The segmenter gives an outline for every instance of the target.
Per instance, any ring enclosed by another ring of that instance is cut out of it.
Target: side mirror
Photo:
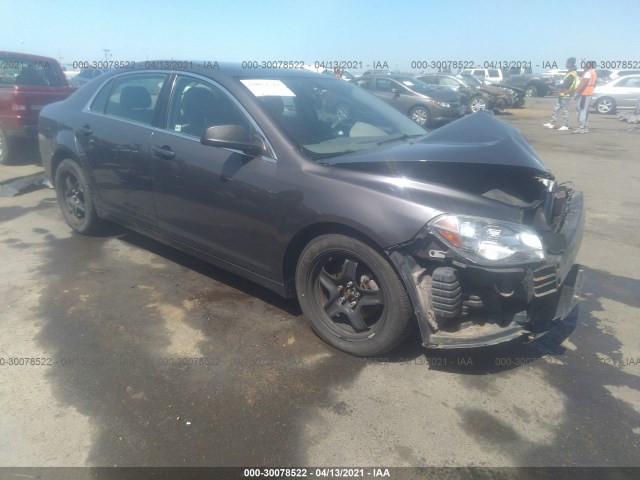
[[[256,142],[251,136],[249,132],[244,126],[238,125],[219,125],[208,127],[205,131],[200,140],[202,144],[222,148],[238,150],[248,155],[255,156],[262,154],[264,151],[264,145],[260,142]]]
[[[396,96],[400,94],[399,89],[395,88],[392,88],[391,91],[392,94],[396,95]]]

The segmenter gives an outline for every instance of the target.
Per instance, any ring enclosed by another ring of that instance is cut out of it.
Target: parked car
[[[38,115],[43,106],[63,99],[69,96],[75,89],[70,87],[64,74],[59,64],[54,58],[11,52],[0,51],[0,164],[9,164],[14,159],[16,147],[21,143],[31,143],[35,145],[37,134]]]
[[[496,108],[497,100],[496,95],[489,93],[488,90],[479,88],[480,83],[478,81],[470,82],[466,82],[464,78],[442,73],[423,74],[415,77],[435,89],[447,90],[446,89],[455,91],[461,94],[461,102],[467,105],[467,111],[471,113],[483,110]]]
[[[74,231],[84,234],[94,233],[107,218],[220,266],[287,297],[296,296],[314,331],[332,346],[355,355],[378,355],[393,348],[418,325],[423,345],[447,348],[482,346],[545,333],[571,310],[580,281],[579,267],[574,263],[583,233],[583,195],[556,180],[518,130],[482,111],[428,133],[414,122],[363,89],[334,77],[298,70],[247,71],[240,66],[220,63],[220,68],[177,70],[115,70],[82,88],[66,100],[43,108],[40,118],[40,150],[46,174],[52,181],[65,219]],[[334,118],[321,119],[319,95],[348,98],[356,106],[353,116],[336,123]]]
[[[594,93],[591,99],[591,105],[598,113],[605,114],[615,113],[617,109],[633,109],[640,95],[640,75],[628,75],[624,76],[620,76],[603,85],[596,86]]]
[[[376,75],[391,75],[392,73],[390,70],[386,69],[370,69],[363,72],[361,76]]]
[[[519,67],[521,68],[502,69],[503,79],[501,83],[506,86],[515,87],[523,90],[526,97],[543,97],[549,94],[556,94],[557,90],[552,80],[546,76],[532,73],[531,68],[525,67]]]
[[[615,69],[610,71],[609,76],[609,80],[612,80],[621,77],[621,76],[636,75],[640,74],[640,70],[636,69]]]
[[[75,69],[74,70],[73,65],[66,64],[61,64],[61,68],[64,74],[67,79],[67,81],[69,81],[73,78],[80,73],[80,70]]]
[[[409,76],[393,75],[368,75],[352,82],[369,91],[384,101],[408,116],[417,123],[425,128],[430,126],[459,118],[466,112],[466,105],[462,102],[460,93],[443,90],[437,90]]]
[[[473,69],[464,69],[459,72],[459,74],[464,75],[469,75],[484,79],[488,83],[502,83],[503,79],[503,74],[500,69],[492,68],[475,68]]]
[[[492,109],[504,109],[522,107],[525,102],[525,95],[523,90],[501,84],[488,84],[474,76],[465,74],[462,74],[458,76],[468,84],[474,86],[478,91],[483,93],[487,96],[491,97]],[[476,99],[476,103],[481,100]]]
[[[82,70],[68,82],[73,86],[78,88],[84,85],[93,79],[101,75],[106,72],[106,69],[94,68],[87,68]]]

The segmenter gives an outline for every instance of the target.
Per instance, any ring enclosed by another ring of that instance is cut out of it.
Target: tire
[[[409,117],[415,122],[419,125],[423,127],[428,127],[431,123],[431,116],[430,112],[427,107],[419,105],[412,108],[409,113]]]
[[[528,97],[537,97],[538,95],[538,88],[534,85],[527,85],[526,89],[525,90],[525,96]]]
[[[318,336],[337,349],[358,356],[374,356],[390,351],[411,331],[413,315],[411,303],[402,282],[388,261],[372,248],[359,240],[344,235],[330,234],[315,238],[305,247],[298,261],[295,278],[297,294],[303,313]]]
[[[87,235],[95,233],[102,227],[103,222],[97,215],[93,198],[93,193],[85,173],[81,166],[71,159],[64,159],[57,168],[54,182],[58,203],[67,222],[74,231]]]
[[[351,111],[351,107],[347,104],[343,103],[339,103],[338,105],[337,103],[335,110],[336,120],[343,121],[351,117],[352,112]]]
[[[473,113],[487,109],[488,105],[487,100],[481,95],[473,96],[469,102],[469,110]]]
[[[609,97],[603,97],[598,99],[595,105],[595,109],[598,113],[603,114],[610,114],[616,112],[616,105],[615,100]]]
[[[13,152],[13,147],[10,143],[8,138],[4,132],[4,131],[0,126],[0,165],[11,165]]]

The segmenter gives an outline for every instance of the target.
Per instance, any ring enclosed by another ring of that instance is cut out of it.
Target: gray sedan
[[[354,83],[370,92],[409,117],[421,126],[426,128],[441,123],[457,119],[465,114],[467,107],[462,101],[462,95],[456,92],[448,90],[439,90],[412,77],[399,75],[368,75],[358,79]]]
[[[631,75],[619,77],[601,86],[597,86],[591,100],[591,105],[598,113],[605,114],[613,113],[618,109],[630,109],[634,108],[640,96],[640,75]]]

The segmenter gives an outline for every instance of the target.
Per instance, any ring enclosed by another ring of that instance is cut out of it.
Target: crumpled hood
[[[506,123],[495,118],[492,113],[482,111],[460,119],[431,132],[417,141],[404,142],[400,141],[381,145],[380,148],[365,150],[323,160],[324,163],[353,167],[365,163],[385,163],[392,164],[406,162],[437,162],[512,166],[535,170],[538,175],[553,178],[541,159],[519,131]],[[392,171],[395,171],[394,165],[390,165]]]
[[[326,159],[326,163],[349,170],[372,173],[383,176],[411,180],[423,183],[425,187],[429,184],[444,185],[459,191],[495,199],[513,205],[523,205],[540,200],[544,187],[540,179],[555,180],[540,158],[519,131],[506,123],[497,119],[490,112],[478,112],[446,125],[415,141],[410,140],[390,142],[377,148]]]

